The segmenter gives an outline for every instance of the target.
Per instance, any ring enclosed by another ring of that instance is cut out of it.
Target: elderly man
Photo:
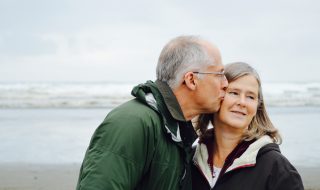
[[[170,41],[163,49],[160,55],[157,67],[157,78],[155,82],[149,81],[133,88],[132,95],[136,97],[112,110],[94,133],[82,164],[77,186],[77,190],[128,189],[164,190],[187,189],[192,189],[191,181],[190,166],[192,155],[191,145],[197,137],[190,120],[199,114],[216,112],[220,107],[228,83],[224,75],[224,69],[219,51],[213,44],[194,36],[180,36]]]

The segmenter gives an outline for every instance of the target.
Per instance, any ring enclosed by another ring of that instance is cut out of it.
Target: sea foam
[[[63,83],[0,83],[0,108],[112,108],[134,97],[131,94],[131,89],[137,84],[123,83],[93,82],[83,83]],[[263,83],[263,90],[265,101],[267,106],[320,106],[320,83]]]

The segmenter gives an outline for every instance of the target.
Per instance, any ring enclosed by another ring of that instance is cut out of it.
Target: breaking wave
[[[131,90],[136,84],[122,83],[90,82],[86,83],[0,83],[0,108],[112,108],[134,97],[131,96]],[[263,86],[263,90],[265,101],[267,106],[320,106],[320,83],[265,83]]]

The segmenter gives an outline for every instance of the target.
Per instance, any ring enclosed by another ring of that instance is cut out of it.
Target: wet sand
[[[78,164],[58,165],[46,165],[24,164],[10,164],[3,165],[5,164],[0,164],[0,190],[71,190],[75,189],[79,171],[80,166]]]
[[[1,163],[0,166],[0,190],[71,190],[75,189],[79,171],[80,165],[78,164],[63,164],[59,165],[47,164],[24,164],[20,163],[16,164],[11,163],[9,164],[5,164]],[[320,167],[314,167],[310,168],[306,167],[297,167],[303,179],[304,185],[306,190],[320,190],[320,182],[319,178],[320,174]]]

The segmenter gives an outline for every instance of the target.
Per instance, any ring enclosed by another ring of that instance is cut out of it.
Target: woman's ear
[[[197,86],[198,79],[195,73],[191,72],[187,72],[184,76],[184,82],[187,88],[189,88],[191,90],[195,90]]]

